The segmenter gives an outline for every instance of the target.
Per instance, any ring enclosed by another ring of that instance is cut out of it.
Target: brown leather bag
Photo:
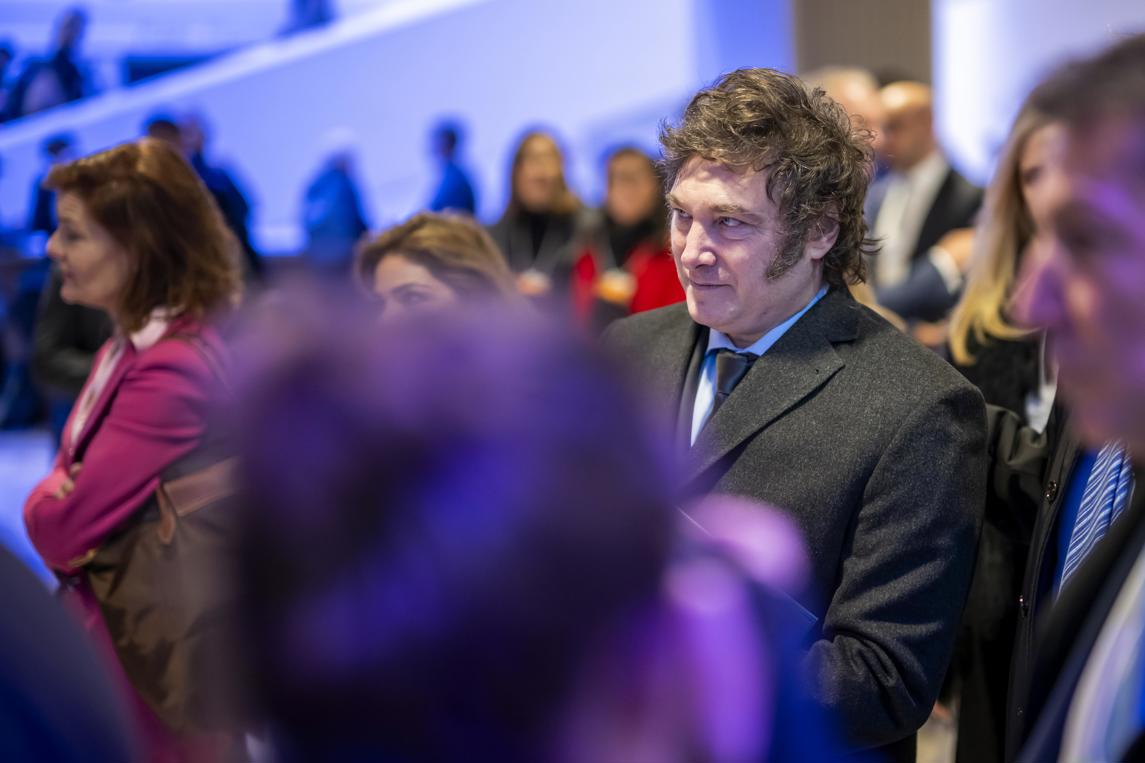
[[[118,656],[132,684],[166,725],[178,733],[236,731],[239,722],[235,642],[229,629],[235,621],[235,592],[230,571],[235,533],[235,459],[227,454],[221,438],[209,436],[196,450],[163,470],[156,494],[81,566],[98,601]],[[195,337],[174,336],[195,346],[222,378],[209,350]]]

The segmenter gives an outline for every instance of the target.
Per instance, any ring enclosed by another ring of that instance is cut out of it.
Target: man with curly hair
[[[836,715],[854,747],[879,747],[894,760],[915,759],[915,733],[931,712],[951,655],[973,565],[985,490],[985,416],[981,395],[945,363],[852,299],[847,286],[864,279],[863,253],[873,247],[861,212],[872,169],[869,143],[837,104],[792,76],[766,69],[744,69],[726,75],[693,98],[678,126],[664,126],[661,136],[671,218],[671,247],[687,302],[618,321],[605,337],[610,346],[647,377],[647,391],[678,434],[683,489],[689,496],[713,492],[748,496],[789,510],[805,534],[812,555],[814,591],[802,604],[809,622],[804,666],[810,693]]]

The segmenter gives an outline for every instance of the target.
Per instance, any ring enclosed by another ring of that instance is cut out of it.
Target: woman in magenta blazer
[[[23,510],[28,533],[39,554],[67,583],[60,589],[109,658],[110,668],[128,682],[113,652],[106,624],[80,568],[109,537],[149,501],[165,468],[193,450],[203,439],[211,393],[216,387],[217,364],[226,357],[220,337],[207,320],[235,304],[241,287],[235,245],[206,189],[179,153],[165,143],[145,138],[53,169],[44,184],[57,193],[59,227],[48,242],[48,253],[61,271],[63,300],[107,311],[116,327],[113,336],[98,353],[92,371],[66,425],[53,469],[31,493]],[[136,692],[129,690],[149,761],[212,758],[199,740],[178,739],[165,729]]]

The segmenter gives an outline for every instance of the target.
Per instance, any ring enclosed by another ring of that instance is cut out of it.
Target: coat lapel
[[[649,352],[642,364],[653,372],[644,381],[653,397],[671,417],[664,420],[677,423],[677,430],[682,424],[683,417],[680,412],[687,385],[689,368],[694,350],[702,334],[706,338],[707,329],[692,321],[685,307],[680,305],[672,308],[675,312],[673,319],[657,331],[654,341],[649,341],[644,345]],[[690,427],[690,413],[688,419]]]
[[[821,387],[845,365],[833,346],[838,342],[853,340],[857,333],[857,306],[848,295],[832,290],[759,359],[725,402],[700,432],[687,460],[685,482],[691,482],[718,463],[751,437],[785,414]]]
[[[74,463],[76,454],[80,454],[81,459],[87,443],[98,428],[112,401],[122,379],[134,360],[135,351],[130,342],[125,341],[125,346],[93,406],[79,434],[71,444],[69,453]],[[86,393],[86,386],[77,401],[77,405],[81,403]],[[108,353],[114,350],[113,345],[109,343],[103,352]]]
[[[956,176],[953,169],[949,169],[923,221],[912,255],[912,261],[916,260],[926,254],[929,249],[938,242],[942,235],[949,230],[954,222],[951,218],[953,197],[956,191]]]

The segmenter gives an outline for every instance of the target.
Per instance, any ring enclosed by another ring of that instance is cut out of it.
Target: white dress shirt
[[[748,353],[762,356],[814,305],[826,294],[828,286],[824,285],[802,309],[769,331],[749,347],[739,348],[724,334],[714,329],[710,330],[707,348],[701,369],[693,410],[690,442],[694,445],[698,435],[711,414],[715,399],[715,350],[728,349],[740,353]]]

